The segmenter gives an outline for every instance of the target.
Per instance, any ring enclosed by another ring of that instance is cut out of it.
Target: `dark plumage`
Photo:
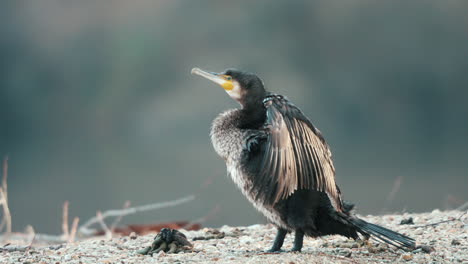
[[[293,251],[301,251],[304,234],[314,237],[332,234],[338,234],[351,238],[357,239],[359,233],[366,238],[371,237],[399,248],[414,248],[414,240],[406,236],[377,225],[372,224],[358,218],[351,212],[353,205],[343,202],[340,191],[335,181],[335,171],[330,150],[321,133],[308,119],[303,113],[284,96],[266,92],[263,83],[257,75],[231,69],[219,74],[206,72],[196,68],[191,71],[221,85],[231,97],[240,103],[241,108],[225,111],[213,123],[211,134],[213,145],[217,153],[225,160],[229,174],[250,202],[274,224],[278,227],[278,232],[271,251],[279,251],[287,232],[295,231],[295,237]]]

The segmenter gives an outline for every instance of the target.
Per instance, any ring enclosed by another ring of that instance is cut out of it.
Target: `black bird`
[[[211,139],[215,150],[226,162],[228,173],[250,202],[270,221],[277,226],[277,234],[272,247],[269,251],[280,251],[287,232],[296,231],[292,251],[298,251],[302,249],[304,235],[314,237],[337,234],[358,240],[360,234],[366,239],[371,237],[399,248],[413,249],[415,244],[412,238],[358,218],[351,212],[353,205],[343,201],[340,190],[335,181],[335,171],[330,150],[321,133],[298,108],[282,95],[267,92],[261,79],[254,74],[233,69],[229,69],[221,73],[213,73],[194,68],[192,73],[206,78],[222,86],[230,96],[240,104],[242,108],[228,110],[220,115],[214,120],[211,131]]]

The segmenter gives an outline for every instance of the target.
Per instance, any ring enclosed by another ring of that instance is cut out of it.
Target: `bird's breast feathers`
[[[220,114],[213,122],[210,134],[212,143],[214,148],[218,155],[222,157],[224,160],[231,159],[235,159],[240,158],[242,151],[242,139],[245,132],[235,126],[238,113],[238,109],[231,109],[233,110],[228,110]]]
[[[257,192],[260,190],[252,189],[252,183],[249,179],[251,178],[242,169],[233,164],[229,161],[227,161],[227,170],[229,175],[233,181],[238,187],[246,198],[252,203],[257,210],[261,213],[272,223],[278,226],[288,230],[290,229],[286,223],[282,220],[277,210],[274,209],[273,206],[269,205],[263,201],[258,199]]]

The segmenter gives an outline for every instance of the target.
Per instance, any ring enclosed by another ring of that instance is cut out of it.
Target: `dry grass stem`
[[[189,226],[191,224],[201,224],[205,222],[216,215],[220,210],[221,208],[222,207],[218,204],[206,215],[198,219],[192,221],[188,224],[186,225]]]
[[[466,202],[454,210],[456,210],[463,211],[467,209],[468,209],[468,201]]]
[[[8,170],[8,156],[4,158],[3,163],[3,173],[2,184],[0,187],[0,205],[2,205],[3,211],[3,218],[1,223],[0,224],[0,232],[6,225],[6,233],[11,233],[12,229],[12,223],[10,210],[8,204],[8,188],[7,184]]]
[[[388,203],[392,202],[395,198],[397,193],[399,192],[401,185],[403,181],[403,177],[402,176],[398,176],[395,180],[391,191],[390,192],[387,197],[387,203]]]
[[[73,220],[71,229],[69,233],[68,241],[66,242],[70,243],[74,242],[76,234],[78,228],[79,218],[77,217],[76,216]]]
[[[104,231],[107,238],[110,239],[112,238],[112,233],[110,229],[108,227],[104,221],[104,219],[101,212],[97,210],[96,217],[101,227]]]
[[[68,240],[70,235],[69,232],[68,220],[68,216],[69,202],[67,201],[65,201],[63,205],[62,218],[62,229],[64,240]]]
[[[4,195],[2,187],[0,185],[0,204],[2,207],[3,208],[5,203],[6,203],[5,195]],[[5,226],[7,221],[6,222],[5,214],[4,212],[2,219],[2,220],[0,224],[0,232],[2,232],[2,230],[3,230]]]

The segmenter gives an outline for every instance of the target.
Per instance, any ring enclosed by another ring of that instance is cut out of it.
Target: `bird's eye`
[[[226,80],[232,80],[232,77],[230,76],[226,76]]]

